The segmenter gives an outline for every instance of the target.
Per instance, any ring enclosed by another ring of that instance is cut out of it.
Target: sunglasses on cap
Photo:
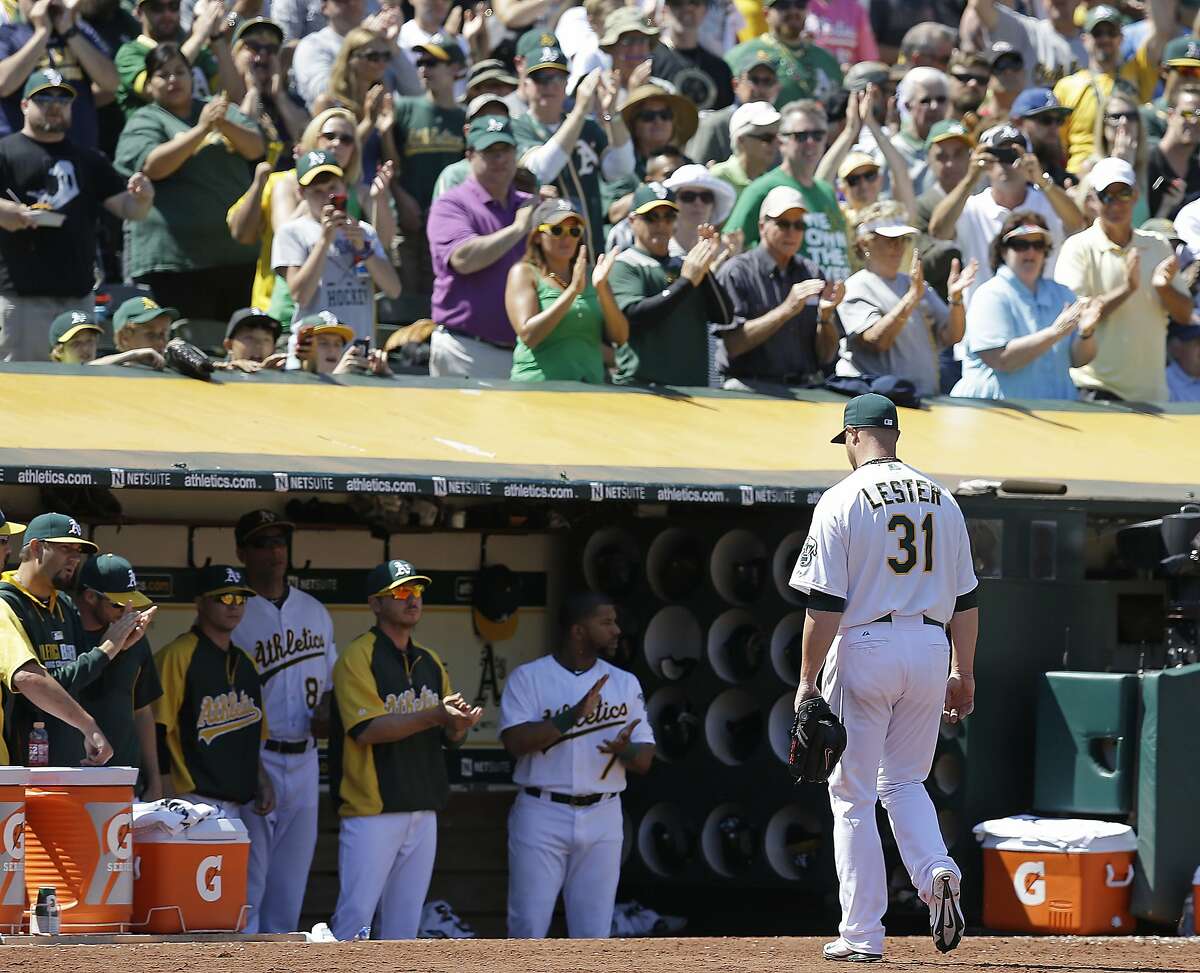
[[[421,598],[427,586],[423,583],[418,582],[414,582],[392,588],[380,593],[379,597],[390,597],[395,600],[405,601],[411,598]]]
[[[1097,192],[1097,197],[1104,205],[1113,202],[1121,202],[1131,200],[1134,194],[1133,188],[1129,186],[1121,184],[1108,187],[1103,190]]]
[[[543,223],[538,226],[539,232],[546,232],[555,237],[560,237],[566,234],[574,238],[578,238],[582,236],[582,227],[577,223],[573,223],[569,226],[565,226],[561,224],[549,224]]]
[[[226,606],[244,606],[248,599],[246,594],[238,592],[226,592],[220,594],[207,596],[213,601]]]
[[[1044,252],[1048,249],[1045,240],[1039,239],[1014,239],[1005,243],[1004,246],[1016,252],[1021,253],[1031,251]]]
[[[671,121],[673,118],[673,112],[668,108],[656,110],[642,110],[636,116],[636,121],[644,123],[649,123],[657,121]]]
[[[712,204],[715,198],[713,192],[708,190],[683,190],[677,193],[676,198],[678,202],[689,204],[697,202],[704,204]]]
[[[878,169],[874,169],[864,172],[851,174],[844,179],[847,186],[853,188],[858,186],[862,182],[870,182],[877,178],[879,171]]]

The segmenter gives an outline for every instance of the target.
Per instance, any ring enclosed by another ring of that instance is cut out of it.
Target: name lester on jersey
[[[921,502],[930,503],[941,506],[942,492],[938,486],[927,480],[908,478],[902,480],[881,481],[864,487],[859,490],[872,509],[879,509],[886,505]]]
[[[261,675],[265,676],[309,656],[325,655],[325,639],[322,634],[310,631],[306,626],[298,633],[288,629],[285,640],[277,633],[267,640],[260,640],[255,643],[254,652],[255,665]]]

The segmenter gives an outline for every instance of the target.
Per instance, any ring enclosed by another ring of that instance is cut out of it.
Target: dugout
[[[248,509],[267,506],[297,522],[291,553],[293,583],[327,603],[342,645],[370,623],[362,592],[363,571],[387,557],[407,557],[435,578],[420,636],[444,655],[457,688],[486,705],[487,715],[466,748],[448,758],[456,792],[441,826],[433,889],[484,934],[503,932],[509,761],[496,741],[497,700],[508,670],[546,650],[554,631],[554,604],[569,587],[585,584],[614,594],[626,634],[619,659],[641,678],[664,759],[626,794],[626,862],[621,896],[690,917],[698,931],[765,934],[828,928],[836,909],[825,792],[791,785],[781,762],[803,604],[785,583],[819,493],[846,473],[844,452],[829,442],[846,399],[819,391],[776,397],[696,390],[637,391],[573,386],[282,375],[219,375],[210,383],[134,370],[26,364],[2,366],[0,384],[9,419],[0,453],[0,506],[15,520],[52,508],[74,513],[101,547],[128,556],[160,610],[150,640],[161,647],[191,620],[188,566],[233,559],[233,522]],[[981,589],[978,710],[963,730],[941,737],[930,786],[948,842],[972,876],[980,867],[971,826],[1033,806],[1038,679],[1048,670],[1131,672],[1163,666],[1169,583],[1120,556],[1117,530],[1176,510],[1200,494],[1200,408],[1068,403],[982,403],[937,399],[901,414],[901,456],[953,489],[984,480],[960,499],[971,528]],[[504,564],[517,576],[517,625],[511,637],[486,644],[471,621],[474,585],[484,564]],[[336,822],[326,808],[305,911],[309,922],[327,918],[336,896]],[[886,843],[895,918],[919,915],[893,844]]]

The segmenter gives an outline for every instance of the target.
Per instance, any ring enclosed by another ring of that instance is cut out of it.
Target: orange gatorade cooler
[[[63,933],[127,931],[131,915],[133,887],[131,795],[138,771],[128,767],[80,767],[76,768],[30,768],[26,797],[25,883],[32,901],[40,886],[56,887]]]
[[[0,934],[18,933],[21,927],[27,903],[24,866],[25,793],[30,771],[22,767],[0,767]]]
[[[155,828],[134,832],[135,871],[132,930],[136,932],[162,934],[220,931],[240,931],[248,921],[247,886],[249,841],[245,825],[238,819],[208,818],[175,834]]]
[[[1134,921],[1129,911],[1136,845],[1135,833],[1126,825],[1091,820],[1038,818],[1024,815],[982,822],[973,829],[983,846],[984,880],[983,924],[994,930],[1067,934],[1133,933]]]

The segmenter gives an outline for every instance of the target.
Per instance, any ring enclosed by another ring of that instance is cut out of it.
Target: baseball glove
[[[164,357],[166,366],[186,376],[210,382],[214,366],[210,358],[200,349],[181,338],[176,337],[169,341],[165,350]]]
[[[802,702],[798,708],[790,731],[789,768],[798,782],[827,782],[846,746],[847,736],[845,728],[822,697],[816,696]]]

